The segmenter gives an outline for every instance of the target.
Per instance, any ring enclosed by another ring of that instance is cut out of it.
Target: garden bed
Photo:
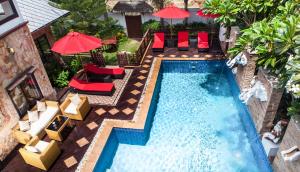
[[[119,41],[116,49],[106,50],[103,53],[104,58],[107,65],[117,65],[117,52],[124,51],[132,53],[135,53],[137,50],[140,44],[140,42],[136,40],[128,38],[122,38],[124,39],[120,39]]]

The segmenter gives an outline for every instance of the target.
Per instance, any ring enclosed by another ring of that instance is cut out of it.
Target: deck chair
[[[165,40],[164,33],[160,32],[156,32],[158,33],[154,33],[154,41],[152,47],[152,51],[155,52],[163,52],[164,50],[164,44]]]
[[[105,95],[109,96],[113,95],[114,91],[115,91],[115,87],[113,83],[93,83],[78,79],[79,78],[73,77],[71,81],[69,83],[69,87],[70,87],[73,89],[70,91],[74,92],[86,94],[97,95]]]
[[[98,67],[97,65],[90,63],[86,64],[85,63],[84,68],[85,72],[89,75],[96,75],[105,76],[109,75],[114,79],[123,79],[123,78],[125,75],[125,69],[123,68],[110,68]]]
[[[180,31],[182,32],[178,32],[178,50],[188,50],[189,48],[189,33],[185,31]]]
[[[198,52],[205,52],[209,50],[208,35],[208,33],[206,32],[198,32]]]

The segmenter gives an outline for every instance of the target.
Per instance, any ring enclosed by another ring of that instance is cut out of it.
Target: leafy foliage
[[[155,20],[150,20],[148,21],[143,23],[142,26],[142,30],[144,34],[148,29],[154,30],[154,31],[159,29],[161,26],[160,22],[159,22]]]
[[[158,9],[163,9],[165,6],[168,0],[151,0],[151,1],[157,10]]]
[[[68,86],[69,80],[69,71],[66,71],[64,70],[60,72],[56,80],[55,79],[55,84],[60,88],[62,88]]]
[[[82,67],[82,63],[80,57],[76,58],[73,58],[69,66],[70,66],[70,70],[72,73],[72,75],[76,74]]]
[[[288,57],[292,54],[295,54],[295,48],[299,46],[300,20],[300,15],[295,15],[299,10],[295,4],[293,6],[289,0],[284,6],[278,6],[278,14],[271,19],[265,19],[261,21],[253,23],[249,28],[243,30],[241,35],[237,41],[235,47],[229,50],[230,55],[235,55],[243,50],[247,50],[254,53],[258,55],[259,59],[258,58],[257,64],[267,69],[272,73],[279,76],[281,82],[284,87],[289,77],[289,74],[286,70],[286,65],[288,61]]]
[[[290,116],[299,115],[300,113],[300,102],[298,101],[294,101],[294,103],[293,101],[291,105],[288,109],[288,115]]]
[[[242,27],[248,27],[254,22],[262,20],[267,17],[271,15],[270,14],[274,13],[274,9],[276,9],[277,5],[282,3],[283,0],[227,0],[207,0],[204,4],[205,11],[209,13],[220,14],[221,16],[215,20],[223,24],[227,27],[235,25],[238,25]]]
[[[91,35],[99,36],[102,38],[110,37],[123,30],[123,28],[119,25],[117,25],[117,21],[112,19],[113,18],[106,17],[106,7],[105,0],[84,0],[80,1],[76,0],[52,0],[52,2],[56,2],[58,4],[53,4],[60,8],[70,11],[70,14],[66,17],[61,19],[53,25],[53,30],[57,38],[61,37],[67,33],[71,30],[75,30],[81,32]]]
[[[278,76],[281,86],[286,88],[289,93],[291,93],[294,98],[291,105],[288,109],[288,115],[300,115],[300,67],[300,6],[298,0],[290,0],[286,1],[280,1],[279,6],[271,12],[263,8],[258,10],[270,15],[263,16],[266,17],[260,21],[255,22],[247,28],[242,31],[242,35],[238,39],[234,48],[230,49],[228,52],[233,56],[242,51],[246,50],[258,55],[257,65],[269,70],[271,74]]]

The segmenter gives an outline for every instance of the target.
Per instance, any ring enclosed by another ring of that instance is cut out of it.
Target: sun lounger
[[[181,31],[183,32],[178,32],[178,50],[188,50],[189,48],[189,33],[185,31]]]
[[[163,52],[164,50],[164,41],[165,43],[164,33],[160,32],[156,33],[154,33],[154,41],[152,47],[152,51],[155,52]]]
[[[108,75],[109,75],[114,79],[123,79],[123,78],[125,75],[125,69],[123,68],[108,68],[98,67],[97,65],[89,63],[89,64],[84,65],[84,69],[88,76],[91,75],[102,75],[100,76],[104,77]]]
[[[198,50],[199,52],[208,51],[209,49],[208,37],[208,33],[206,32],[198,32]]]
[[[75,77],[73,77],[73,79],[69,82],[69,86],[71,87],[73,92],[88,94],[99,95],[105,95],[109,96],[113,95],[114,91],[115,91],[115,87],[113,83],[92,83],[85,81],[79,79]]]

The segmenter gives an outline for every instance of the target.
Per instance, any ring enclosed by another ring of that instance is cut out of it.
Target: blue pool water
[[[103,152],[100,157],[94,171],[113,171],[132,172],[139,171],[143,172],[176,171],[184,172],[189,171],[193,172],[197,171],[210,172],[267,172],[272,170],[263,150],[252,121],[246,108],[237,98],[239,91],[230,71],[225,66],[223,61],[164,61],[162,65],[147,119],[145,130],[121,129],[114,129]]]

